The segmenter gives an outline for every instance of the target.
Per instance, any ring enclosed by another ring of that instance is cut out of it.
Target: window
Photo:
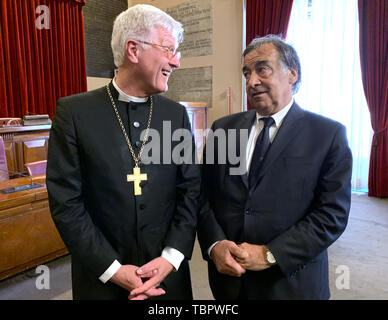
[[[295,99],[298,103],[303,108],[339,121],[346,126],[348,139],[353,155],[353,165],[352,188],[356,190],[367,191],[369,163],[372,134],[370,115],[365,98],[362,82],[359,53],[359,29],[357,0],[294,0],[287,36],[287,42],[291,43],[298,52],[302,67],[302,82],[299,92],[295,95]]]

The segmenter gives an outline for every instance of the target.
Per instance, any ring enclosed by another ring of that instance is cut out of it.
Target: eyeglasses
[[[158,44],[145,41],[137,40],[138,42],[146,44],[153,46],[157,46],[162,48],[166,53],[167,58],[170,60],[172,60],[176,55],[178,59],[178,61],[181,57],[181,53],[176,50],[173,46],[165,46]]]

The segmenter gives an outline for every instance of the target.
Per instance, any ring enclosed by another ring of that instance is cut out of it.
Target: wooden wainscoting
[[[25,163],[33,162],[47,159],[48,144],[50,125],[43,125],[41,126],[29,126],[7,127],[0,128],[0,134],[4,140],[5,149],[7,160],[8,170],[27,173],[27,172],[24,166]],[[13,176],[10,172],[11,178]]]
[[[48,199],[47,190],[45,184],[45,176],[33,176],[34,182],[44,184],[39,188],[16,192],[11,194],[0,194],[0,280],[49,261],[65,254],[68,252],[52,220],[48,204]],[[21,185],[26,185],[30,183],[30,178],[18,178],[0,182],[0,190]]]
[[[205,144],[206,138],[206,129],[208,128],[207,109],[205,102],[178,102],[185,106],[191,123],[191,127],[194,135],[196,146],[197,151],[197,155],[199,159],[202,157],[202,151]]]

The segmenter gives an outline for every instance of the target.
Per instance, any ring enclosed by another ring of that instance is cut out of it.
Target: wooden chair
[[[28,172],[29,176],[38,175],[45,175],[46,173],[47,160],[43,160],[41,161],[31,162],[29,163],[25,163],[25,166]]]
[[[21,126],[22,124],[22,119],[20,118],[0,118],[0,127],[5,126]]]
[[[0,135],[0,181],[8,180],[9,178],[8,168],[6,155],[5,152],[5,147],[3,138]]]

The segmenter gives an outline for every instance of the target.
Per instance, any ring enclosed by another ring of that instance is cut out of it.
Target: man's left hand
[[[170,274],[174,268],[164,257],[159,257],[152,260],[146,264],[140,267],[136,272],[140,277],[145,278],[149,278],[143,284],[142,286],[136,288],[130,292],[129,299],[133,300],[137,300],[137,297],[145,293],[152,288],[158,287],[163,280]]]
[[[266,251],[265,246],[251,244],[244,242],[238,246],[245,250],[249,254],[243,258],[235,257],[236,261],[244,268],[247,270],[256,271],[262,271],[272,266],[267,262],[265,255]]]

